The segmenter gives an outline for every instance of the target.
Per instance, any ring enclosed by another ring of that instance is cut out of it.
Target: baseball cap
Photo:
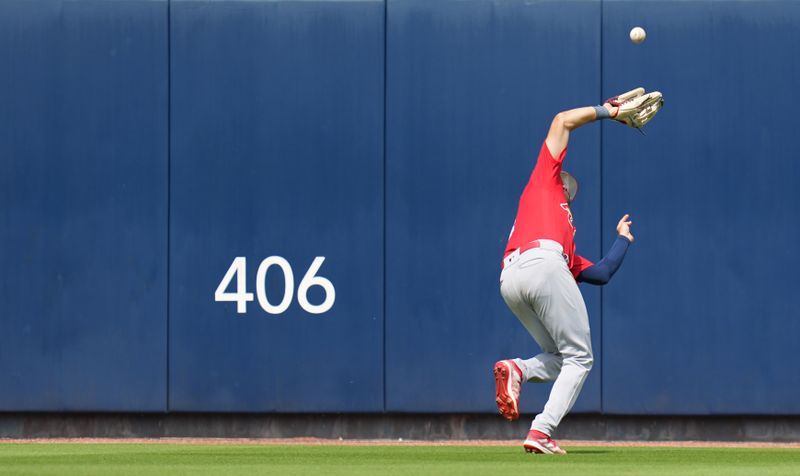
[[[573,201],[577,193],[578,189],[578,183],[576,179],[572,175],[565,171],[560,172],[561,179],[569,197],[569,202]]]

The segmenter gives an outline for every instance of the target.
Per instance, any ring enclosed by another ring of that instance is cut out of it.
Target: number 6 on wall
[[[270,314],[280,314],[286,311],[290,305],[293,297],[294,285],[294,275],[291,267],[287,260],[279,256],[270,256],[262,261],[257,271],[256,282],[256,294],[260,305],[264,311]],[[326,258],[317,256],[314,260],[298,286],[298,302],[305,311],[312,314],[321,314],[331,309],[335,301],[335,289],[331,281],[326,278],[316,275]],[[215,292],[215,302],[237,302],[237,313],[242,314],[246,313],[247,302],[253,301],[253,294],[246,292],[246,257],[236,257],[219,284]],[[283,298],[277,305],[273,305],[267,298],[265,285],[267,272],[272,265],[278,266],[283,271],[285,284]],[[311,304],[308,299],[308,290],[314,286],[319,286],[325,291],[325,299],[320,305]],[[236,276],[236,293],[230,293],[225,291]]]
[[[306,311],[312,314],[320,314],[326,312],[331,309],[335,301],[335,289],[331,281],[326,278],[320,276],[316,276],[316,273],[320,268],[325,259],[324,257],[316,257],[301,281],[298,288],[298,301],[301,307]],[[308,289],[313,286],[321,286],[325,292],[325,299],[321,305],[314,305],[309,302],[307,296]]]

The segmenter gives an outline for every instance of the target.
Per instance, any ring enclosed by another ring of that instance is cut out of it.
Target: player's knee
[[[587,373],[592,369],[593,363],[593,357],[591,353],[590,353],[583,357],[582,356],[581,363],[582,367],[584,368]]]

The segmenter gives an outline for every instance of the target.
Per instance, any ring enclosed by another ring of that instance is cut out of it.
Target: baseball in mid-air
[[[646,33],[644,29],[638,26],[632,28],[629,35],[631,41],[635,44],[639,44],[644,41],[646,37]]]

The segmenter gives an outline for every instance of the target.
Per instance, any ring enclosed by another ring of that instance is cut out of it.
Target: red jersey
[[[566,150],[562,151],[558,158],[554,158],[545,143],[543,143],[534,169],[520,199],[517,216],[509,238],[504,257],[533,240],[540,239],[549,239],[561,244],[567,257],[570,271],[575,278],[585,269],[592,266],[592,262],[575,254],[574,234],[576,230],[573,224],[573,218],[564,194],[563,183],[560,175]]]

